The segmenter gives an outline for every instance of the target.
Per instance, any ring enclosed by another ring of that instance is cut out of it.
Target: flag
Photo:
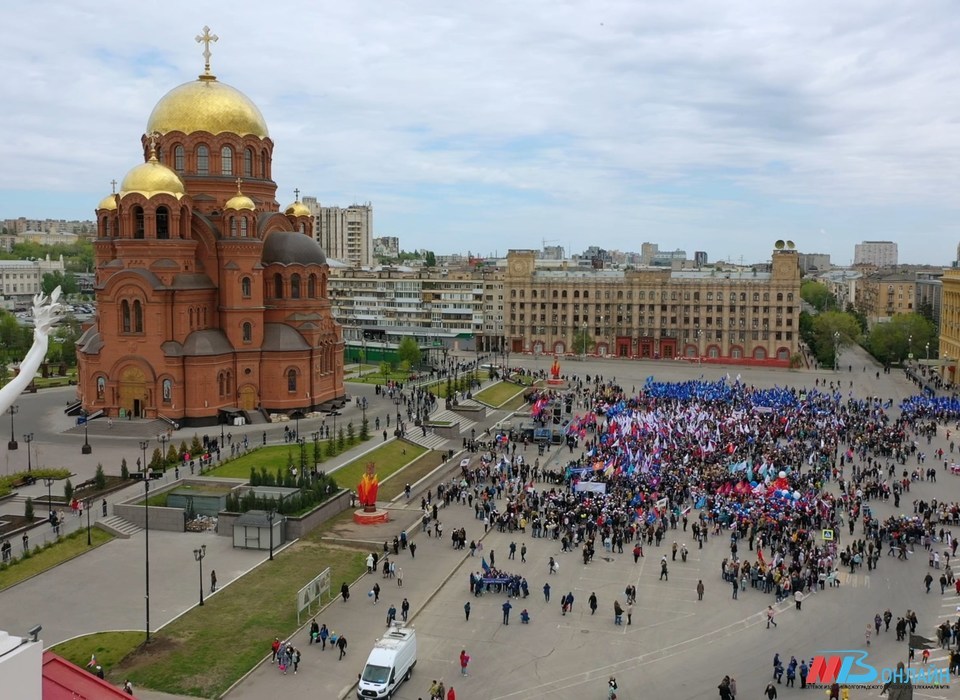
[[[488,563],[486,562],[485,557],[482,557],[481,561],[481,565],[484,572],[485,573],[489,573],[490,571],[490,567]]]
[[[766,564],[763,554],[762,549],[758,547],[756,551],[757,551],[757,556],[761,564],[765,566]]]
[[[90,660],[86,666],[87,666],[87,668],[95,667],[97,664],[96,659],[94,654],[92,654]]]
[[[923,650],[936,648],[934,641],[916,634],[909,634],[909,643],[908,645],[910,648]]]

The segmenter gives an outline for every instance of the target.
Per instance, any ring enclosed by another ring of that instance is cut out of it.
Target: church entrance
[[[121,374],[119,385],[119,407],[135,417],[139,418],[143,416],[146,403],[146,378],[143,372],[137,367],[127,367]]]
[[[246,385],[239,390],[239,409],[246,411],[252,411],[256,409],[256,397],[257,395],[255,387],[251,385]]]

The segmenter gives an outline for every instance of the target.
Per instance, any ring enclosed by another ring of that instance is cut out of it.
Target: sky
[[[593,246],[637,252],[644,241],[736,262],[766,261],[777,239],[792,239],[802,252],[829,253],[835,266],[851,263],[857,241],[896,240],[901,262],[949,265],[956,257],[960,231],[960,13],[953,2],[690,0],[485,0],[478,2],[331,0],[144,2],[34,0],[4,8],[0,62],[5,90],[0,125],[0,217],[88,219],[110,186],[141,159],[140,139],[153,106],[167,91],[203,71],[202,47],[193,40],[207,24],[220,40],[212,46],[212,71],[259,105],[275,143],[273,170],[281,206],[293,200],[295,188],[329,206],[372,202],[375,236],[399,236],[402,248],[503,255],[508,249],[563,245],[569,254]]]

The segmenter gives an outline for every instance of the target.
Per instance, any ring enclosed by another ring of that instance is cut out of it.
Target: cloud
[[[832,253],[841,263],[851,257],[854,243],[865,238],[900,240],[902,259],[947,264],[955,250],[960,145],[957,32],[960,19],[951,3],[813,2],[772,6],[753,2],[505,1],[449,5],[433,1],[265,4],[241,0],[229,4],[175,0],[164,4],[44,0],[24,5],[7,18],[7,39],[0,48],[9,97],[1,114],[0,216],[83,216],[138,159],[140,136],[152,106],[166,91],[202,70],[201,48],[192,40],[205,23],[221,38],[213,48],[213,71],[258,102],[277,145],[273,170],[284,202],[296,187],[333,204],[373,201],[379,235],[401,235],[403,246],[463,250],[478,230],[493,250],[565,236],[572,251],[600,241],[611,248],[638,250],[642,240],[752,259],[765,257],[769,241],[789,235],[804,250]],[[51,211],[23,211],[24,193],[50,192]]]

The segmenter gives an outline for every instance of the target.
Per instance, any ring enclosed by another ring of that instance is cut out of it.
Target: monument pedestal
[[[364,508],[354,511],[353,518],[354,522],[364,525],[376,524],[389,522],[388,511],[383,509],[374,509],[370,511]]]

